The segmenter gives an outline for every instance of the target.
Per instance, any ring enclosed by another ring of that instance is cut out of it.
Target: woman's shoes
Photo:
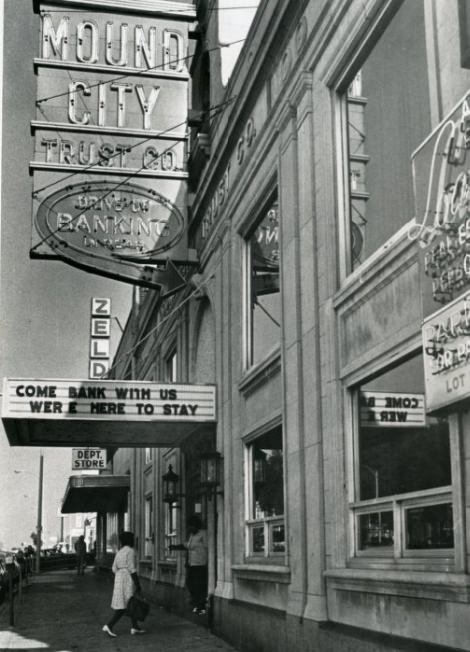
[[[145,630],[138,628],[131,628],[130,633],[132,634],[130,635],[144,634],[145,632]]]
[[[102,627],[102,631],[106,633],[111,637],[117,637],[117,635],[107,626],[109,625],[105,625]]]

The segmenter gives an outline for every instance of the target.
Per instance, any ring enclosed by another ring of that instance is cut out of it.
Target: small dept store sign
[[[425,320],[422,329],[424,368],[425,375],[427,411],[432,412],[448,406],[470,396],[470,293],[466,293],[463,297],[457,299]]]
[[[360,392],[360,425],[368,427],[425,427],[424,395],[422,394],[379,392]]]
[[[98,448],[88,448],[80,449],[74,448],[72,451],[72,471],[83,470],[102,470],[106,468],[106,454],[105,450]]]
[[[89,419],[94,420],[129,421],[167,421],[210,422],[216,420],[215,385],[193,385],[128,381],[49,380],[35,379],[5,379],[2,418],[16,418],[65,420],[69,421]]]

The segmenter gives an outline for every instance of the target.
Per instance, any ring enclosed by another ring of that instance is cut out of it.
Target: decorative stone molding
[[[302,49],[305,43],[307,38],[308,26],[307,20],[304,15],[299,22],[296,30],[295,37],[295,41],[296,55],[299,56]]]

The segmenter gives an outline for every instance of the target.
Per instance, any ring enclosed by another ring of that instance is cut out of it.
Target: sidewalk
[[[23,591],[22,599],[15,601],[15,626],[9,629],[8,610],[0,610],[0,648],[2,652],[8,650],[63,652],[126,652],[131,650],[159,652],[235,652],[234,648],[215,636],[204,626],[180,617],[152,604],[150,613],[143,626],[147,632],[143,635],[130,635],[130,621],[125,616],[115,627],[118,638],[110,638],[100,630],[111,615],[110,603],[113,583],[112,577],[102,573],[94,573],[92,569],[87,569],[85,576],[77,576],[75,571],[54,571],[34,577],[31,586]]]

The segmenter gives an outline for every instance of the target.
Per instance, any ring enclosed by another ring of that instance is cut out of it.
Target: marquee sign
[[[470,293],[466,293],[425,320],[422,329],[424,366],[426,390],[426,406],[429,413],[445,408],[470,397]]]
[[[135,13],[135,3],[120,0],[114,4],[114,11],[99,0],[71,8],[64,0],[41,4],[41,31],[39,55],[35,60],[38,82],[37,117],[32,123],[35,145],[31,168],[33,172],[33,223],[32,256],[56,258],[93,272],[137,284],[158,287],[165,283],[165,278],[156,279],[150,266],[171,260],[175,263],[195,262],[194,252],[188,250],[187,239],[186,189],[188,68],[186,64],[189,20],[195,9],[182,2],[180,12],[164,11],[175,3],[157,2],[154,12]]]
[[[149,420],[154,421],[167,420],[206,421],[215,420],[215,387],[208,385],[197,386],[177,384],[127,381],[48,380],[6,379],[4,388],[3,409],[3,417],[20,417],[76,420],[74,419],[135,420]]]
[[[414,240],[418,240],[422,248],[422,267],[426,285],[431,286],[434,305],[448,303],[457,297],[470,287],[470,160],[467,155],[470,145],[470,95],[468,94],[416,151],[413,156],[413,165],[416,211],[416,223],[412,225],[409,231],[409,237]]]
[[[116,446],[176,446],[186,437],[202,429],[214,431],[216,419],[216,391],[213,385],[196,385],[139,381],[39,379],[8,378],[4,380],[2,420],[11,445],[54,445],[86,447],[92,444],[99,447]]]

